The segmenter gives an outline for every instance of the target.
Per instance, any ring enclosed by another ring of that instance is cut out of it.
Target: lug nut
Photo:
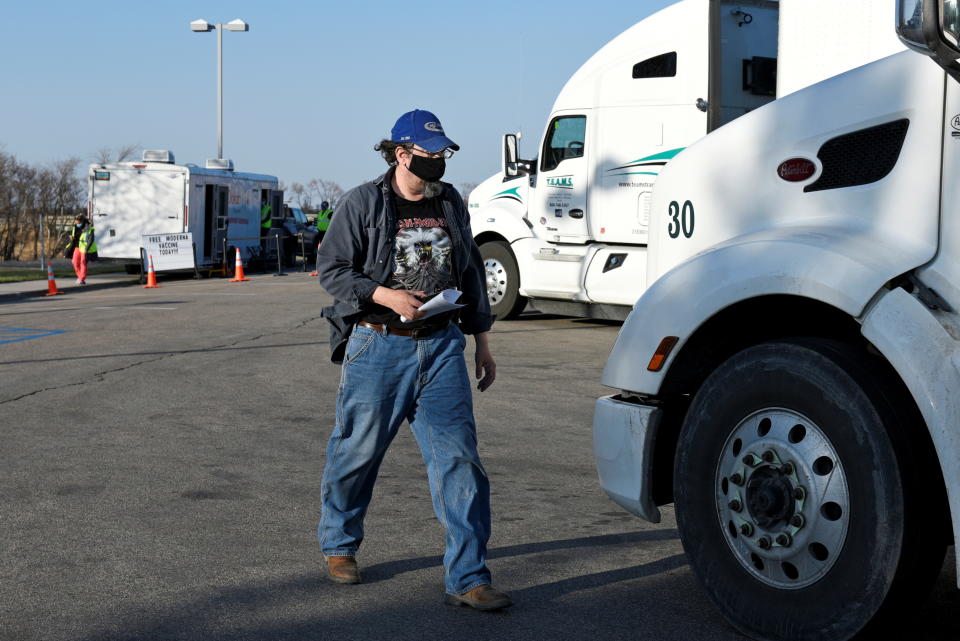
[[[755,456],[751,454],[747,454],[742,458],[743,463],[751,467],[755,467],[758,463],[758,462]]]
[[[775,453],[771,450],[768,450],[763,453],[762,457],[765,462],[772,463],[776,457]]]
[[[748,536],[746,537],[752,536],[753,532],[753,526],[749,523],[743,523],[740,527],[740,533],[744,536]]]
[[[793,489],[793,498],[797,500],[803,500],[805,497],[805,489],[799,486]]]
[[[787,533],[782,533],[777,536],[776,541],[780,546],[785,547],[789,547],[792,543],[792,537]]]
[[[800,514],[796,514],[791,518],[790,523],[791,525],[797,528],[802,528],[805,522],[804,517]]]
[[[728,504],[730,509],[736,512],[740,512],[742,510],[742,506],[741,502],[737,499],[733,499]]]
[[[766,550],[770,548],[772,544],[770,538],[766,536],[762,536],[758,541],[759,548]]]
[[[739,486],[743,484],[744,480],[743,476],[738,472],[730,476],[730,481],[734,484]]]
[[[788,476],[793,475],[795,470],[794,465],[790,462],[785,462],[782,467],[782,472]]]

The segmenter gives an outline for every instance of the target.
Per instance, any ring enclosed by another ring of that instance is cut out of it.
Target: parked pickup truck
[[[311,260],[315,257],[317,248],[321,239],[322,235],[315,226],[309,223],[305,214],[302,209],[284,204],[283,210],[284,216],[279,227],[275,226],[281,236],[281,243],[285,262],[289,265],[294,264],[298,256],[303,252],[305,259]],[[299,234],[303,234],[303,244],[301,249]]]

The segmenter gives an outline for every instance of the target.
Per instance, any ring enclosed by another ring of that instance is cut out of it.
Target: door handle
[[[568,213],[571,218],[576,219],[581,219],[584,217],[584,213],[582,209],[571,209]]]

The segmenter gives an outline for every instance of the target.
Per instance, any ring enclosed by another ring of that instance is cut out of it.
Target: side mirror
[[[957,0],[944,0],[941,4],[941,23],[942,33],[945,39],[949,41],[951,47],[956,53],[960,54],[960,15],[958,15],[958,4]]]
[[[505,134],[503,140],[503,148],[504,150],[502,168],[502,172],[505,178],[512,178],[519,175],[518,154],[518,138],[517,134]]]
[[[960,55],[960,16],[958,16],[958,0],[897,0],[897,33],[901,40],[907,47],[931,57],[954,77],[960,79],[960,66],[956,63]]]

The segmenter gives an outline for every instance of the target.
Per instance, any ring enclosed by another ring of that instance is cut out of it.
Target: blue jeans
[[[366,327],[355,327],[347,343],[337,400],[336,423],[328,444],[321,488],[322,513],[317,532],[321,549],[325,556],[354,556],[363,539],[363,521],[383,457],[404,419],[409,422],[426,464],[434,510],[445,530],[445,590],[458,595],[492,581],[485,560],[490,528],[489,483],[478,454],[471,388],[464,359],[465,338],[457,326],[451,325],[423,339],[382,333]]]

